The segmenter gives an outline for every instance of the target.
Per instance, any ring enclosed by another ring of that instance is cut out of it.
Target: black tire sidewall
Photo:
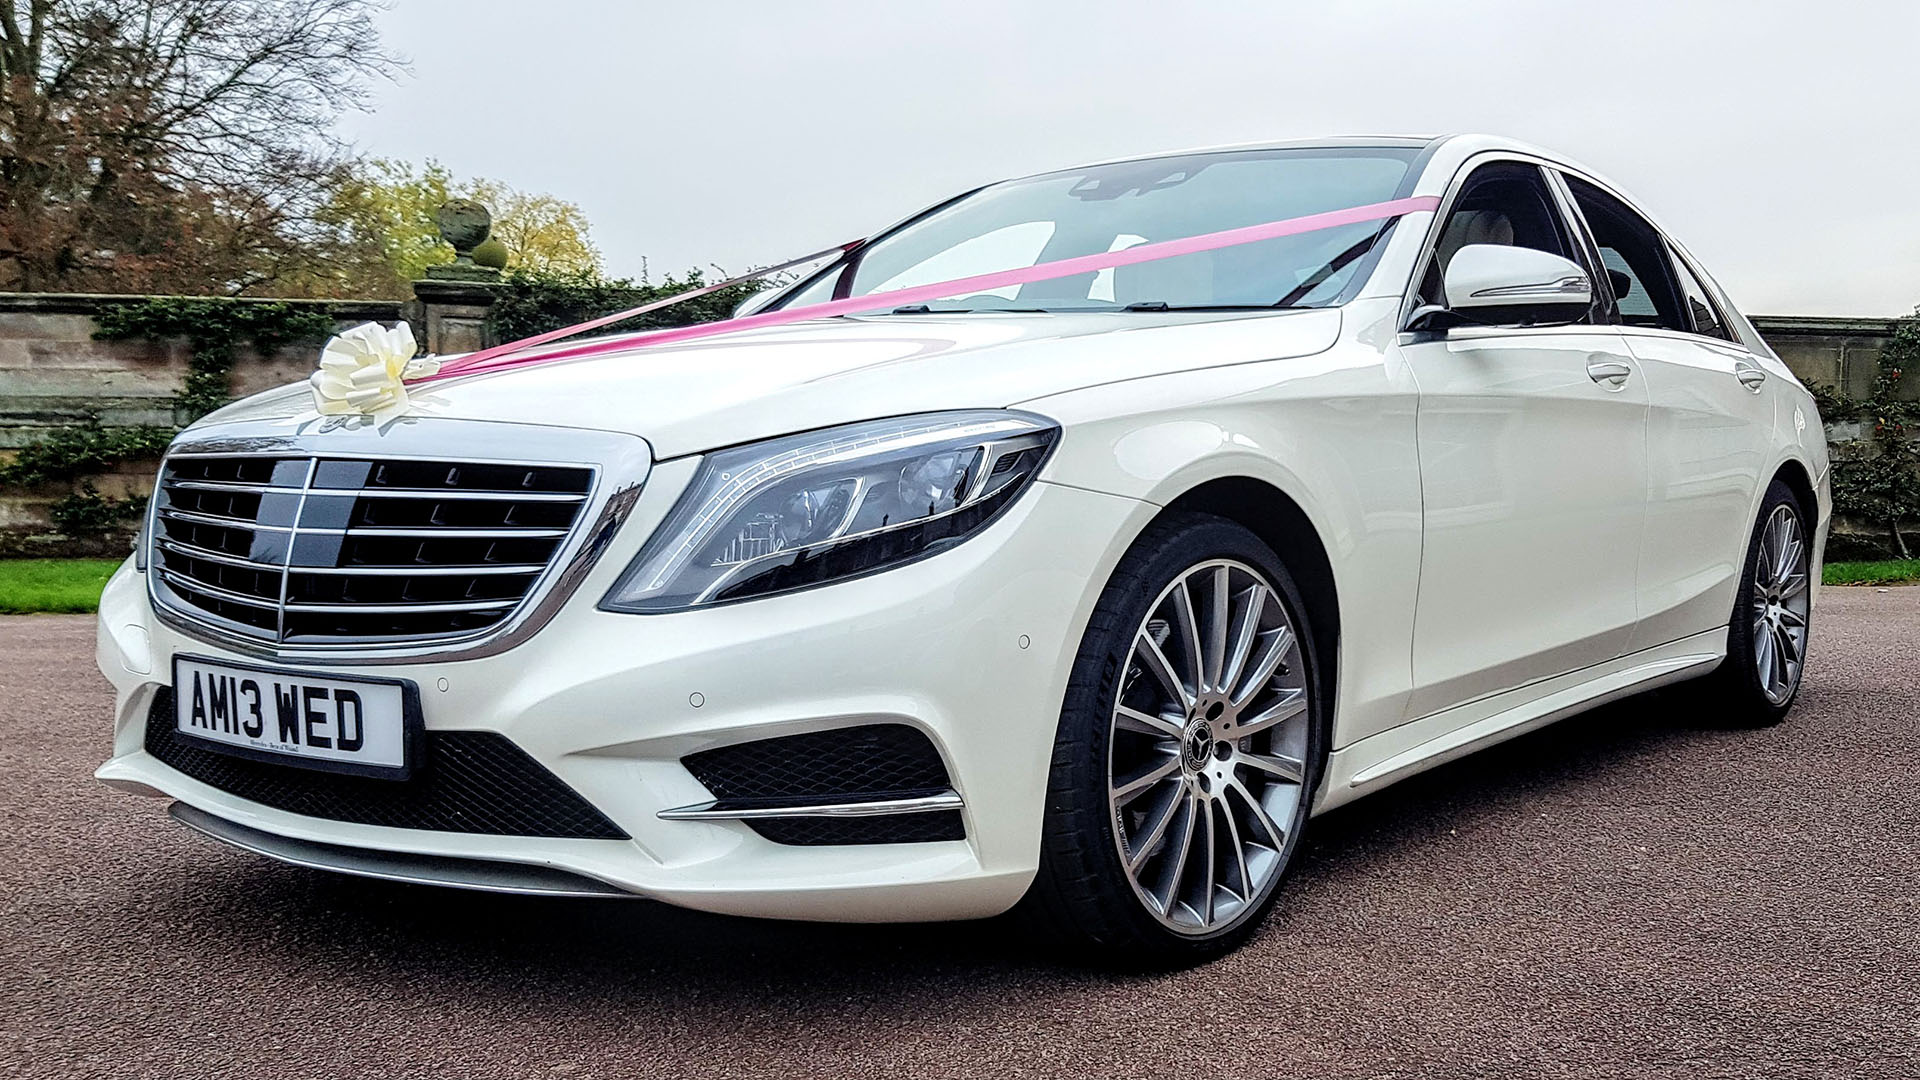
[[[1065,929],[1088,945],[1135,950],[1139,962],[1149,964],[1199,960],[1227,951],[1257,928],[1289,873],[1325,764],[1329,709],[1312,627],[1301,593],[1279,555],[1247,529],[1226,519],[1205,515],[1183,515],[1151,526],[1122,560],[1096,606],[1075,662],[1064,702],[1049,787],[1038,891],[1050,891],[1055,923],[1070,919]],[[1163,925],[1136,897],[1116,846],[1108,798],[1108,762],[1113,704],[1129,663],[1134,634],[1165,587],[1192,566],[1214,559],[1232,559],[1257,569],[1273,586],[1298,634],[1309,689],[1310,719],[1305,788],[1287,835],[1280,870],[1250,914],[1230,926],[1202,935],[1181,934]]]
[[[1813,545],[1813,532],[1806,509],[1790,487],[1776,480],[1769,486],[1752,527],[1740,581],[1728,629],[1727,656],[1720,669],[1718,681],[1733,715],[1726,718],[1736,724],[1761,726],[1778,723],[1792,707],[1804,681],[1805,655],[1802,659],[1801,675],[1786,700],[1776,705],[1765,695],[1755,657],[1751,613],[1765,525],[1778,506],[1788,506],[1799,519],[1804,543]],[[1812,643],[1812,607],[1810,603],[1807,639],[1809,650]],[[1809,576],[1814,569],[1809,557]]]

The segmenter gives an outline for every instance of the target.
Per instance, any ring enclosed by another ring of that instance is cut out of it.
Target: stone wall
[[[46,429],[71,423],[93,413],[107,426],[170,425],[176,421],[167,402],[180,390],[190,352],[185,342],[95,341],[92,314],[103,307],[135,298],[68,294],[0,294],[0,452],[34,442]],[[316,352],[311,346],[292,345],[265,359],[249,348],[239,350],[232,376],[236,393],[244,395],[303,379],[313,368]],[[328,311],[342,328],[368,321],[391,323],[405,317],[401,302],[287,302]]]
[[[1785,363],[1808,385],[1825,385],[1856,401],[1867,397],[1879,370],[1879,355],[1902,320],[1890,318],[1806,317],[1798,316],[1752,316],[1751,321]],[[1901,398],[1920,401],[1920,371],[1906,372],[1901,383]]]

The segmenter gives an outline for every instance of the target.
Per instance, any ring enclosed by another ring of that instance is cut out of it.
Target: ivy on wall
[[[263,357],[291,342],[306,339],[320,340],[333,332],[334,318],[323,311],[276,302],[250,302],[218,298],[152,297],[136,303],[106,308],[95,315],[96,338],[107,340],[144,338],[155,341],[185,338],[191,349],[183,390],[173,401],[178,421],[188,424],[232,400],[231,374],[238,348],[249,341]]]
[[[487,316],[487,331],[497,341],[513,341],[659,300],[706,284],[700,270],[689,271],[684,278],[669,277],[656,286],[624,279],[603,279],[591,274],[516,270],[508,274]],[[758,281],[750,281],[603,328],[598,334],[626,333],[647,329],[704,323],[728,318],[738,304],[761,289]]]
[[[1879,369],[1866,401],[1855,402],[1825,389],[1816,392],[1817,404],[1826,421],[1859,420],[1864,437],[1857,441],[1833,446],[1832,487],[1836,512],[1886,526],[1893,550],[1902,558],[1913,556],[1901,524],[1920,520],[1920,441],[1915,438],[1920,421],[1920,402],[1899,400],[1898,393],[1904,373],[1920,370],[1920,311],[1917,307],[1914,319],[1901,322],[1879,357]]]
[[[96,339],[186,339],[191,350],[182,390],[171,401],[177,424],[191,423],[232,400],[231,375],[238,349],[249,342],[264,356],[293,341],[320,340],[333,332],[334,319],[324,311],[282,303],[210,298],[155,297],[107,307],[95,314]],[[125,462],[160,456],[179,428],[154,425],[107,429],[94,417],[54,430],[38,442],[20,449],[13,461],[0,465],[0,488],[19,489],[66,483],[76,486],[49,508],[49,515],[62,533],[75,538],[100,539],[122,532],[139,516],[144,500],[103,496],[88,478],[108,471]]]

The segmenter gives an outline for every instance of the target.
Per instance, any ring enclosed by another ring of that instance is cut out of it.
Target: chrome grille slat
[[[275,600],[238,592],[207,584],[179,573],[160,567],[159,574],[170,582],[176,583],[179,588],[229,602],[271,611],[275,610],[280,606]]]
[[[588,496],[583,494],[561,493],[542,493],[440,489],[374,488],[356,490],[350,489],[314,488],[311,493],[316,495],[333,494],[350,494],[368,498],[436,499],[462,501],[498,501],[540,503],[553,503],[584,502]]]
[[[155,544],[162,549],[188,557],[248,569],[279,572],[282,568],[281,562],[259,562],[162,537],[155,537]]]
[[[290,601],[284,607],[289,612],[392,614],[415,614],[420,613],[486,611],[510,608],[519,604],[518,600],[443,603],[429,602],[410,604],[318,604]]]
[[[596,487],[598,469],[580,464],[315,454],[296,451],[273,454],[183,452],[169,457],[162,471],[150,539],[156,594],[176,609],[228,634],[240,634],[279,647],[399,643],[407,645],[468,638],[499,626],[527,602],[575,531]]]
[[[490,501],[540,503],[577,503],[586,501],[588,495],[575,493],[477,490],[453,488],[342,488],[317,486],[305,490],[311,495],[349,495],[362,498],[431,499],[462,501]],[[245,494],[298,493],[301,489],[275,485],[201,480],[172,480],[168,487],[187,490]]]
[[[169,487],[189,490],[252,494],[260,494],[282,492],[293,493],[300,489],[262,484],[218,481],[174,479],[169,482]]]
[[[203,524],[224,527],[240,527],[250,529],[269,529],[273,531],[291,531],[284,527],[260,525],[250,518],[222,516],[178,509],[163,505],[156,511],[160,517],[195,524]]]
[[[301,531],[336,533],[361,536],[400,538],[505,539],[556,539],[568,535],[569,529],[527,528],[510,528],[474,529],[418,527],[399,528],[390,527],[352,527],[345,529],[315,529]]]
[[[502,564],[498,565],[428,565],[406,566],[362,565],[343,567],[314,567],[292,566],[288,572],[299,575],[334,576],[505,576],[540,573],[546,569],[545,564]],[[266,564],[244,563],[249,566],[260,567]]]

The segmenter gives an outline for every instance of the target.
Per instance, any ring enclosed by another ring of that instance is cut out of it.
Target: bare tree
[[[397,71],[400,62],[381,48],[372,19],[374,0],[0,0],[0,286],[31,290],[85,288],[243,291],[310,272],[301,264],[324,254],[307,249],[304,230],[341,148],[326,132],[342,111],[363,106],[370,81]]]

